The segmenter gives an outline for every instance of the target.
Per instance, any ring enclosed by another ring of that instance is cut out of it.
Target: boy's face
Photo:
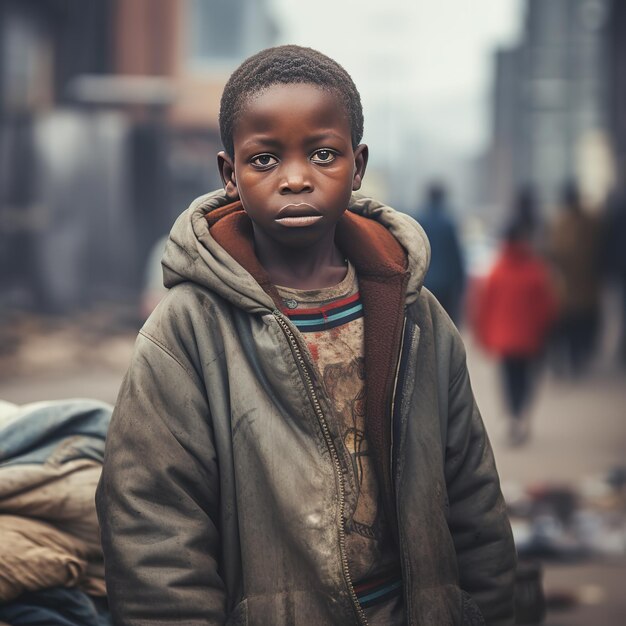
[[[310,84],[277,84],[253,96],[241,113],[234,129],[234,161],[223,151],[218,156],[218,163],[227,194],[232,200],[239,199],[253,223],[256,244],[263,247],[263,252],[270,253],[275,247],[304,248],[321,245],[334,238],[335,225],[347,208],[352,190],[359,189],[367,161],[367,147],[363,144],[352,150],[351,127],[345,108],[337,95]]]

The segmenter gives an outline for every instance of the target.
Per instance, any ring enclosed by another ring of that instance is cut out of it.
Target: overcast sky
[[[488,129],[487,109],[491,74],[491,53],[495,46],[515,42],[521,25],[520,0],[347,0],[296,2],[292,0],[274,0],[277,14],[284,27],[280,43],[296,43],[316,48],[339,61],[352,75],[362,95],[366,118],[366,141],[368,119],[380,119],[381,107],[397,108],[400,101],[404,110],[401,125],[416,132],[425,142],[436,142],[461,153],[471,154],[480,149],[486,140]]]

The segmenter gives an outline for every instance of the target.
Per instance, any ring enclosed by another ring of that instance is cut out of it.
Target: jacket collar
[[[386,228],[377,222],[347,211],[337,224],[337,244],[345,256],[354,264],[360,279],[366,278],[380,282],[407,274],[407,257],[402,247]],[[279,308],[282,308],[279,296],[271,282],[267,273],[260,263],[255,253],[251,222],[242,208],[241,203],[237,201],[210,212],[205,217],[214,240],[254,277],[257,282],[272,298]]]
[[[181,214],[172,228],[162,261],[165,286],[169,288],[181,282],[192,282],[211,291],[249,313],[266,314],[277,305],[261,285],[269,286],[260,278],[263,274],[255,261],[252,247],[241,251],[236,242],[242,237],[251,241],[251,231],[238,203],[230,203],[221,189],[196,199],[187,210]],[[347,212],[338,226],[337,239],[345,253],[360,265],[360,273],[383,278],[402,266],[409,271],[405,304],[410,305],[417,300],[429,262],[430,250],[424,231],[412,218],[370,198],[353,193]],[[241,214],[231,226],[235,232],[229,233],[226,227],[232,214]],[[219,244],[215,239],[215,234],[225,230]],[[240,259],[245,266],[254,269],[254,276],[235,259]]]

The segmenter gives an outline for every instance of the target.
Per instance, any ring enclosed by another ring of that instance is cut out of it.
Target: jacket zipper
[[[395,408],[398,380],[404,344],[406,325],[406,315],[403,322],[403,323],[398,361],[396,368],[391,405],[391,415],[390,426],[391,430],[390,435],[391,446],[390,457],[390,465],[389,470],[393,481],[394,476],[393,467],[394,444],[395,446],[394,437],[394,423],[393,419]]]
[[[345,538],[344,517],[345,505],[344,482],[339,457],[313,385],[311,375],[304,359],[297,340],[280,311],[275,309],[273,313],[287,338],[291,346],[297,362],[302,370],[314,409],[322,430],[325,440],[333,461],[339,485],[339,502],[340,524],[339,528],[340,552],[343,574],[348,586],[353,605],[360,622],[363,626],[367,626],[368,622],[364,612],[358,601],[349,570],[345,547]]]
[[[399,501],[396,492],[396,517],[398,524],[398,530],[399,546],[402,570],[405,609],[405,613],[409,625],[413,623],[411,618],[410,605],[410,591],[409,570],[408,561],[404,547],[403,533],[401,528],[400,519]],[[394,442],[394,417],[396,398],[398,387],[400,369],[405,339],[406,325],[407,321],[405,315],[403,323],[400,347],[393,390],[391,406],[391,439],[390,472],[395,489],[396,486],[396,477],[393,471]]]

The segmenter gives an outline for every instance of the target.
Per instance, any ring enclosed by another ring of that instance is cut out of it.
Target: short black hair
[[[234,158],[233,132],[238,117],[248,100],[254,95],[276,84],[291,84],[296,83],[311,84],[335,93],[343,103],[350,122],[352,145],[355,149],[360,142],[363,134],[363,112],[359,93],[351,77],[343,67],[331,58],[311,48],[292,45],[283,45],[263,50],[245,60],[232,74],[226,84],[221,98],[219,118],[220,134],[224,148],[230,156]]]

